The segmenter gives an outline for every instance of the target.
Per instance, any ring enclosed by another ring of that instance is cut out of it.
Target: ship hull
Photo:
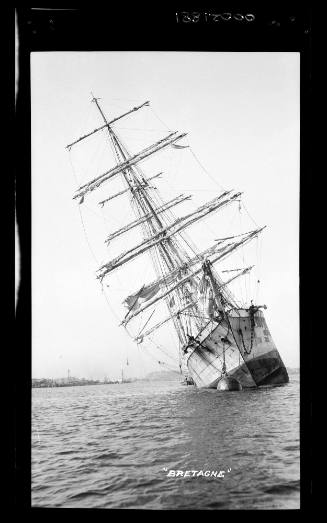
[[[221,324],[213,328],[211,323],[198,338],[200,343],[186,352],[185,356],[188,372],[197,387],[216,388],[218,381],[222,376],[223,364],[223,352],[225,352],[225,363],[228,374],[239,381],[243,388],[253,388],[265,385],[279,385],[287,383],[289,379],[285,366],[273,341],[261,310],[251,316],[246,308],[229,317],[231,329],[226,325]]]
[[[272,351],[263,356],[259,356],[246,364],[244,363],[229,372],[229,375],[237,379],[241,384],[243,388],[252,388],[264,385],[279,385],[287,383],[289,380],[287,371],[277,351]],[[210,388],[216,388],[220,375],[214,382],[210,384]],[[253,379],[254,383],[249,383],[248,375],[248,370]],[[247,379],[243,379],[245,375]]]

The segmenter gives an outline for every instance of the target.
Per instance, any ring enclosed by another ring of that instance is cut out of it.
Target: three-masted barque
[[[253,267],[242,268],[225,281],[214,267],[238,249],[258,237],[265,227],[258,227],[243,234],[218,239],[210,246],[200,252],[194,252],[184,236],[185,229],[228,206],[242,194],[231,190],[224,191],[193,211],[181,217],[176,217],[172,210],[191,197],[181,194],[169,201],[163,201],[158,190],[151,182],[162,174],[146,177],[140,167],[140,163],[159,152],[170,147],[181,149],[186,147],[180,143],[187,134],[173,132],[135,154],[130,153],[115,128],[115,124],[123,118],[148,106],[148,101],[109,121],[104,114],[97,98],[92,97],[103,121],[102,125],[68,145],[68,151],[77,144],[102,130],[106,133],[115,157],[114,166],[78,188],[73,198],[81,205],[89,194],[116,177],[122,180],[121,190],[99,201],[100,206],[110,205],[112,199],[127,195],[135,217],[133,221],[114,231],[105,239],[108,245],[115,239],[136,228],[140,228],[143,239],[104,263],[98,269],[97,277],[101,282],[129,262],[144,254],[151,254],[150,259],[154,266],[157,277],[154,281],[145,283],[124,300],[128,311],[120,324],[126,328],[141,314],[149,315],[140,333],[134,336],[135,342],[139,344],[166,324],[172,322],[179,341],[178,351],[180,368],[186,383],[193,383],[198,387],[217,388],[222,379],[227,377],[242,388],[288,383],[288,374],[270,333],[263,314],[264,305],[241,306],[229,289],[230,283],[248,273]],[[149,321],[155,306],[160,303],[166,304],[167,316],[150,326]]]

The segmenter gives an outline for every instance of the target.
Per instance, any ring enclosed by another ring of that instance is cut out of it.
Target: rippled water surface
[[[183,386],[178,382],[138,382],[125,384],[43,389],[33,389],[32,422],[32,506],[45,507],[133,508],[154,509],[260,509],[299,508],[299,374],[292,372],[290,376],[290,383],[281,387],[235,392],[219,393],[213,390],[201,390]],[[188,477],[168,477],[165,469],[185,471],[225,471],[225,477],[192,476]]]

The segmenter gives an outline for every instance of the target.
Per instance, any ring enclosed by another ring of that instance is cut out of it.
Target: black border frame
[[[311,439],[312,423],[311,419],[313,359],[311,347],[313,330],[313,318],[309,303],[310,286],[307,277],[309,269],[308,258],[305,254],[309,249],[309,231],[313,226],[313,217],[308,209],[307,194],[313,194],[313,184],[311,172],[311,84],[312,64],[311,9],[302,7],[255,7],[251,4],[233,7],[225,3],[215,7],[201,8],[193,6],[155,8],[146,6],[95,8],[9,8],[10,29],[16,12],[16,29],[19,41],[18,68],[19,73],[15,123],[15,148],[9,148],[15,160],[15,193],[20,255],[20,282],[16,311],[15,342],[18,356],[13,362],[15,367],[14,428],[14,506],[35,516],[37,512],[56,510],[31,507],[30,493],[31,477],[31,307],[31,196],[30,65],[30,53],[34,51],[94,51],[98,50],[197,51],[283,51],[300,53],[300,269],[300,366],[307,371],[305,382],[301,379],[300,389],[301,405],[301,508],[297,511],[280,511],[288,513],[306,511],[312,507],[312,443]],[[254,13],[255,21],[223,20],[209,23],[205,13]],[[9,92],[13,78],[13,55],[14,37],[9,51]],[[254,515],[263,511],[245,511]],[[185,21],[185,16],[190,18],[198,21]],[[95,512],[103,509],[87,509]],[[75,509],[78,513],[84,509]]]

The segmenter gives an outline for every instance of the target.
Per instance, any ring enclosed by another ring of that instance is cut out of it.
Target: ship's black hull
[[[286,369],[280,358],[273,355],[272,354],[270,358],[268,354],[267,357],[259,357],[252,360],[248,360],[246,364],[257,386],[266,385],[277,385],[284,384],[289,382],[289,377]]]

